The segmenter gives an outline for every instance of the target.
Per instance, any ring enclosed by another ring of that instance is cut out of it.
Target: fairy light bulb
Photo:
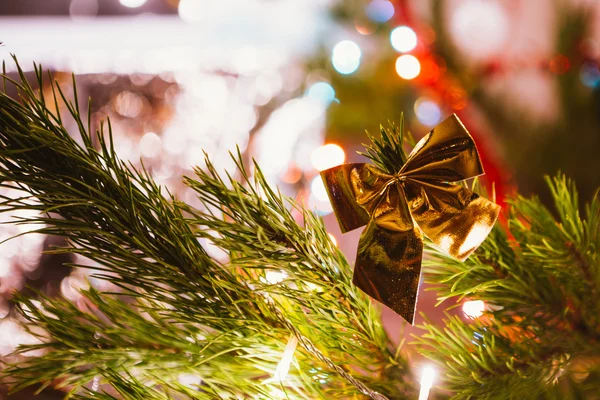
[[[311,163],[318,171],[322,171],[339,165],[344,163],[345,159],[345,153],[343,149],[339,146],[335,144],[327,144],[317,148],[311,153]]]
[[[465,301],[463,304],[462,309],[465,315],[470,318],[475,319],[480,317],[483,313],[485,309],[485,303],[481,300],[473,300],[469,301]]]
[[[432,388],[435,374],[435,370],[430,366],[426,366],[423,370],[421,379],[420,384],[420,391],[419,395],[418,400],[427,400],[429,396],[430,389]]]
[[[291,335],[287,343],[283,353],[281,359],[276,368],[273,378],[276,382],[282,382],[287,377],[290,367],[298,342],[298,341],[295,335]]]
[[[414,49],[417,45],[417,36],[413,29],[407,26],[400,26],[391,31],[390,37],[390,41],[392,45],[397,51],[402,52],[408,52]]]
[[[421,70],[421,66],[419,60],[413,55],[406,54],[400,56],[396,61],[396,70],[399,76],[404,79],[409,80],[416,78],[419,74]]]

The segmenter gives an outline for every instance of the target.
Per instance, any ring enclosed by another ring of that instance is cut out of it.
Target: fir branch
[[[168,398],[171,390],[196,398],[279,397],[271,391],[284,388],[289,398],[322,398],[330,396],[353,396],[362,392],[381,399],[379,392],[398,398],[412,397],[413,387],[404,379],[409,374],[407,362],[401,354],[394,354],[377,313],[366,296],[351,285],[351,269],[341,253],[332,245],[320,219],[271,190],[257,167],[253,185],[238,155],[235,159],[248,185],[223,180],[208,161],[208,172],[197,171],[198,180],[188,179],[187,183],[196,190],[207,211],[196,210],[166,197],[144,169],[138,170],[121,162],[114,152],[110,122],[96,132],[99,149],[94,149],[89,123],[83,123],[76,96],[71,104],[56,83],[52,103],[64,102],[79,131],[84,146],[80,146],[63,127],[61,115],[52,114],[41,92],[36,95],[19,67],[20,81],[10,81],[19,89],[22,104],[0,93],[0,186],[22,190],[22,198],[3,200],[1,211],[30,210],[40,213],[14,222],[45,225],[36,232],[67,237],[69,247],[52,251],[78,254],[96,262],[96,276],[120,286],[127,297],[88,290],[83,294],[91,309],[83,312],[64,300],[43,299],[40,307],[25,298],[20,298],[22,316],[31,324],[45,329],[42,344],[24,346],[18,351],[45,350],[44,355],[6,369],[16,388],[39,383],[70,386],[73,397],[92,396],[85,387],[95,376],[126,398]],[[301,345],[296,352],[297,369],[292,371],[284,387],[263,382],[272,375],[291,331],[299,336]],[[222,264],[210,258],[197,239],[210,240],[228,252],[232,261]],[[177,383],[177,374],[185,370],[203,378],[197,390],[190,390]],[[264,283],[264,269],[284,270],[289,278],[278,285]],[[287,208],[296,207],[304,217],[304,226],[299,226]],[[35,67],[39,88],[43,87],[41,68]],[[186,210],[193,218],[183,217]]]
[[[380,125],[380,132],[381,136],[379,139],[368,132],[366,133],[372,144],[364,144],[366,152],[357,152],[366,157],[382,170],[392,175],[398,173],[408,158],[403,147],[405,141],[414,146],[415,142],[411,135],[405,131],[405,124],[404,115],[402,112],[400,120],[400,125],[398,126],[391,122],[389,123],[390,127],[386,128]]]
[[[529,199],[518,196],[510,201],[511,210],[505,226],[497,224],[488,238],[474,254],[463,263],[453,260],[432,246],[426,250],[430,257],[426,262],[426,280],[435,285],[441,301],[453,297],[485,300],[489,309],[478,321],[469,326],[455,318],[449,320],[445,331],[428,324],[424,326],[428,333],[418,339],[424,354],[442,364],[451,371],[446,377],[446,384],[461,398],[508,398],[561,393],[573,374],[572,370],[583,357],[600,357],[600,299],[598,295],[600,264],[598,248],[600,197],[596,196],[586,207],[585,220],[579,217],[577,193],[573,182],[561,174],[547,181],[556,204],[558,219],[536,198]],[[587,382],[586,393],[598,393],[600,384]]]

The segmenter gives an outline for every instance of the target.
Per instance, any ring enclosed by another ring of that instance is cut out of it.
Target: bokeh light
[[[506,42],[509,32],[509,18],[504,7],[499,2],[493,1],[467,0],[460,3],[456,8],[452,16],[450,24],[450,30],[458,46],[474,59],[486,59],[501,52],[503,46]]]
[[[392,45],[397,51],[402,52],[408,52],[414,49],[417,45],[417,36],[413,29],[409,27],[405,26],[400,26],[391,31],[390,40]]]
[[[119,0],[122,5],[129,8],[135,8],[139,7],[143,5],[148,1],[146,0]]]
[[[435,375],[435,369],[431,366],[425,366],[422,371],[422,374],[420,383],[420,387],[419,400],[427,400],[429,396],[430,389],[432,388]]]
[[[287,273],[283,271],[279,271],[269,270],[265,273],[264,281],[269,284],[277,284],[281,282],[287,278]]]
[[[418,59],[412,55],[405,54],[399,57],[396,61],[396,70],[399,76],[404,79],[409,80],[416,78],[419,74],[421,69],[420,63]]]
[[[152,132],[148,132],[141,138],[140,143],[140,152],[144,157],[153,158],[157,156],[161,153],[162,149],[162,141],[160,137],[156,133]]]
[[[600,71],[597,65],[593,63],[586,63],[581,67],[580,74],[580,79],[583,84],[587,87],[594,88],[600,86]]]
[[[367,16],[376,22],[382,23],[390,20],[393,16],[395,11],[393,5],[390,1],[384,0],[374,0],[366,6],[366,10]]]
[[[480,317],[483,313],[485,309],[485,303],[481,300],[473,300],[469,301],[465,301],[463,304],[462,309],[465,315],[470,318],[475,319]]]
[[[362,54],[359,46],[354,42],[350,40],[343,40],[335,45],[332,52],[332,63],[337,72],[344,74],[350,74],[356,71],[360,64],[360,59]]]
[[[318,171],[322,171],[336,166],[342,164],[345,160],[345,153],[343,149],[339,146],[335,144],[327,144],[317,148],[311,153],[311,163]]]
[[[187,22],[192,23],[200,21],[204,12],[204,5],[202,1],[192,0],[180,0],[178,7],[178,13],[181,19]]]
[[[416,115],[418,119],[423,125],[430,126],[434,126],[440,121],[442,113],[440,108],[438,104],[434,101],[430,99],[425,97],[420,97],[415,103],[414,109]]]
[[[551,58],[548,64],[548,66],[551,72],[558,75],[566,73],[570,67],[570,63],[568,58],[562,54],[558,54]]]
[[[317,175],[313,180],[311,184],[311,191],[312,195],[314,195],[317,200],[322,201],[328,201],[328,195],[322,179],[320,175]]]
[[[307,96],[325,105],[329,105],[335,98],[335,91],[329,83],[325,82],[317,82],[311,86],[307,92]]]

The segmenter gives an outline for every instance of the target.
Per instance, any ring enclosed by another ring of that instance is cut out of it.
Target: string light
[[[280,382],[284,381],[288,374],[290,367],[298,342],[296,336],[292,334],[289,339],[284,350],[282,357],[276,368],[273,378],[274,382]]]
[[[408,52],[414,49],[417,45],[417,36],[413,29],[409,27],[405,26],[401,26],[396,28],[391,32],[390,36],[390,40],[392,45],[397,51],[402,52]]]
[[[354,42],[350,40],[343,40],[335,45],[332,52],[332,63],[337,72],[344,74],[350,74],[356,71],[360,64],[360,59],[362,54],[359,46]]]
[[[343,149],[339,146],[335,144],[327,144],[317,148],[311,153],[311,163],[318,171],[322,171],[339,165],[345,162],[345,153]]]
[[[421,67],[418,59],[412,55],[405,54],[399,57],[396,61],[396,70],[399,76],[404,79],[409,80],[416,78],[420,74]]]
[[[470,300],[472,301],[467,301],[463,303],[462,309],[465,315],[470,318],[475,319],[480,317],[483,313],[485,309],[485,303],[480,300]]]
[[[427,400],[429,395],[430,390],[432,387],[435,374],[435,370],[430,366],[423,367],[422,377],[420,383],[421,386],[418,400]]]
[[[280,271],[268,270],[265,274],[264,281],[265,281],[270,284],[277,284],[281,282],[286,279],[288,275],[284,271]]]

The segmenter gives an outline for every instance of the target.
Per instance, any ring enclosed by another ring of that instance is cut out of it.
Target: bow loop
[[[416,305],[423,247],[422,232],[447,253],[460,260],[466,259],[485,239],[496,221],[500,207],[462,186],[447,183],[472,178],[484,172],[473,140],[457,117],[453,115],[428,133],[415,147],[397,175],[389,175],[370,164],[358,163],[341,165],[321,172],[336,216],[343,232],[367,225],[360,238],[354,273],[353,282],[367,294],[391,308],[412,324]]]

